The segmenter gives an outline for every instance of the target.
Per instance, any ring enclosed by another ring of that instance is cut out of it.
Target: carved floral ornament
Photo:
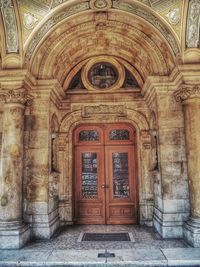
[[[33,98],[28,92],[26,89],[19,89],[17,90],[6,90],[5,92],[1,92],[0,94],[0,98],[4,100],[6,104],[7,103],[17,103],[25,105],[28,101],[29,103]]]
[[[196,98],[200,98],[200,85],[185,85],[183,86],[182,87],[182,88],[175,92],[174,95],[177,102],[182,102],[188,99]]]

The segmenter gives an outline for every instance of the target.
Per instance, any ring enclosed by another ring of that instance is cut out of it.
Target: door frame
[[[73,132],[72,153],[72,160],[73,164],[72,169],[73,167],[72,174],[73,175],[72,182],[72,220],[74,224],[76,220],[75,207],[76,203],[75,190],[75,150],[77,142],[77,135],[75,134],[78,128],[79,129],[84,128],[88,126],[89,127],[93,126],[95,130],[96,126],[98,129],[102,129],[106,124],[109,130],[109,126],[114,125],[118,125],[119,128],[128,129],[132,131],[131,136],[135,135],[134,136],[134,140],[130,140],[121,145],[128,145],[132,144],[134,150],[133,152],[133,156],[135,159],[135,165],[133,171],[135,176],[135,180],[136,206],[136,213],[137,211],[136,219],[136,223],[133,224],[138,224],[139,222],[140,215],[139,198],[139,193],[138,172],[138,164],[137,153],[138,155],[137,146],[137,140],[136,131],[135,127],[131,124],[127,122],[114,122],[112,123],[81,123],[77,125],[74,128],[72,134]],[[115,146],[115,142],[109,141],[107,139],[107,143],[108,142],[107,146]],[[106,131],[102,130],[103,139],[106,139],[104,135]],[[98,144],[100,145],[102,144],[102,140],[101,137]],[[91,146],[95,146],[95,144],[91,142]],[[106,200],[105,203],[105,209],[106,209],[107,205]],[[107,214],[106,215],[105,216],[105,221],[106,219]],[[84,141],[82,145],[84,146]],[[104,212],[107,213],[106,210]],[[104,149],[105,151],[105,146]]]

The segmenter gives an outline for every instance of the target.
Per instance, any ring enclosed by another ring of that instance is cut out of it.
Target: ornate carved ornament
[[[27,90],[23,89],[20,89],[16,90],[6,90],[5,92],[1,92],[0,94],[1,100],[2,98],[5,102],[6,103],[16,103],[23,104],[23,105],[27,103],[28,102],[29,102],[34,98],[29,94],[28,94]]]
[[[54,15],[49,19],[45,23],[36,33],[29,45],[26,51],[25,58],[26,62],[30,60],[38,44],[48,31],[57,24],[63,20],[77,13],[85,11],[91,8],[99,11],[104,9],[104,8],[108,9],[109,8],[125,11],[136,15],[146,20],[152,24],[159,31],[160,31],[165,38],[168,42],[176,56],[179,52],[179,48],[175,38],[163,23],[156,17],[152,14],[135,4],[124,3],[124,2],[117,0],[113,0],[111,6],[111,1],[107,0],[98,0],[94,1],[90,0],[92,1],[83,2],[64,9],[59,13]],[[95,9],[94,5],[96,5],[96,9]]]
[[[182,88],[175,92],[174,95],[177,102],[182,102],[188,99],[196,98],[200,98],[200,85],[185,85],[183,86],[182,87]]]
[[[96,11],[103,11],[107,10],[112,7],[112,1],[110,0],[90,0],[90,8]]]
[[[82,2],[84,3],[77,4],[66,9],[62,11],[58,14],[56,14],[53,16],[48,20],[45,23],[39,30],[35,35],[30,44],[26,52],[25,58],[27,59],[25,60],[30,60],[31,57],[38,44],[40,41],[49,30],[58,23],[63,20],[70,16],[82,11],[88,10],[89,8],[89,3],[87,2]]]
[[[191,0],[189,4],[188,16],[187,20],[187,24],[186,41],[186,46],[189,48],[196,48],[199,46],[200,32],[200,0]]]
[[[113,115],[117,115],[121,117],[127,116],[126,115],[126,107],[123,105],[107,105],[101,104],[99,105],[83,106],[82,111],[82,117],[90,117],[96,115],[108,115],[106,114]]]
[[[91,91],[92,90],[114,90],[122,87],[125,79],[125,70],[123,66],[115,59],[113,57],[105,56],[101,56],[93,58],[92,59],[88,61],[86,65],[83,67],[81,75],[82,81],[85,87],[86,88]]]
[[[152,143],[150,130],[142,130],[140,133],[142,144],[144,149],[151,149],[152,147]]]
[[[14,52],[17,53],[19,52],[19,47],[18,32],[16,18],[14,7],[12,1],[13,0],[0,0],[0,7],[3,19],[4,29],[6,40],[6,49],[8,53]]]
[[[166,16],[171,24],[173,25],[177,25],[179,22],[181,18],[180,9],[178,8],[174,8],[176,9],[171,10]]]
[[[168,42],[172,49],[175,55],[177,55],[179,52],[179,48],[178,46],[175,38],[170,32],[167,28],[157,17],[150,13],[133,3],[132,4],[126,3],[122,3],[121,1],[117,0],[113,0],[113,8],[125,11],[136,15],[143,18],[144,19],[153,25],[158,31],[162,33],[162,34]]]

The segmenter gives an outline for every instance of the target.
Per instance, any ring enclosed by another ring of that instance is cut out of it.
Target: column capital
[[[12,89],[10,90],[2,90],[0,93],[0,98],[4,100],[4,102],[8,104],[15,103],[24,105],[33,98],[28,92],[26,89],[15,89],[17,90]]]
[[[189,99],[199,98],[200,100],[200,84],[185,84],[181,86],[181,88],[176,91],[175,91],[174,95],[177,102],[183,102]]]

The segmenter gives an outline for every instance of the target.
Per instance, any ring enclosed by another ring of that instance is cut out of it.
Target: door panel
[[[76,204],[75,211],[76,223],[89,224],[105,224],[105,195],[101,186],[104,182],[104,154],[103,147],[98,147],[92,146],[87,148],[85,147],[77,147],[75,152],[76,154],[76,164],[75,173],[76,181],[75,179]]]
[[[78,127],[75,132],[75,181],[74,185],[75,195],[75,223],[80,224],[128,224],[137,223],[137,190],[136,177],[135,143],[135,131],[130,125],[115,124],[111,125],[88,125]]]
[[[123,224],[136,223],[137,219],[136,204],[136,191],[134,163],[133,146],[108,146],[105,150],[106,160],[107,164],[106,173],[106,177],[108,186],[107,190],[106,199],[106,219],[108,224]]]

